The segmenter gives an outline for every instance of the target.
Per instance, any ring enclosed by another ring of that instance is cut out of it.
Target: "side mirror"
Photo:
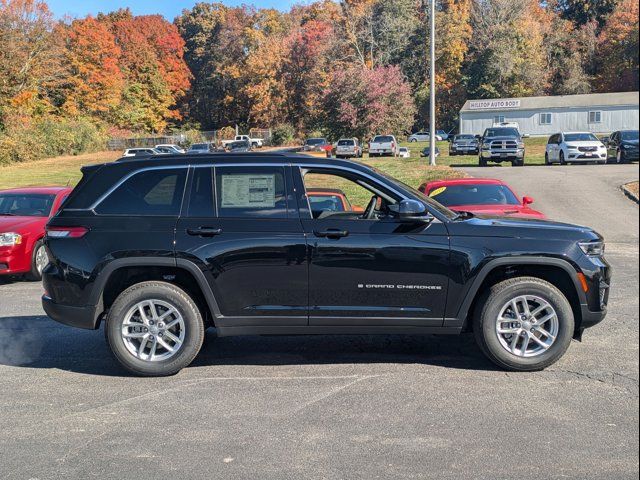
[[[529,205],[533,203],[534,203],[534,199],[528,196],[524,196],[526,197],[523,197],[523,202],[522,200],[523,205]]]
[[[422,222],[429,223],[433,218],[429,213],[424,204],[416,200],[403,200],[396,204],[389,206],[389,210],[394,217],[401,221],[414,222]]]
[[[609,145],[610,137],[603,137],[601,141],[605,146],[608,146]]]

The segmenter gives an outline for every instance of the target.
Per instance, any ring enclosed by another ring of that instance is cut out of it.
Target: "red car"
[[[0,191],[0,275],[27,274],[28,278],[34,280],[40,280],[42,271],[48,262],[48,256],[42,240],[45,234],[45,227],[50,217],[57,211],[72,189],[64,187],[32,187]]]
[[[312,211],[350,212],[359,213],[363,213],[364,209],[359,206],[353,206],[348,199],[343,191],[339,189],[325,188],[307,188],[307,195]]]
[[[478,214],[498,216],[510,216],[522,218],[531,218],[546,219],[544,214],[529,207],[533,203],[533,199],[526,196],[521,199],[508,185],[499,180],[491,179],[468,178],[462,179],[429,182],[420,186],[419,190],[443,205],[455,211],[466,211]]]

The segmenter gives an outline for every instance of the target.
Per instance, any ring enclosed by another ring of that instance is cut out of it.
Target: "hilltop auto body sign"
[[[477,100],[469,102],[469,109],[473,110],[492,109],[519,108],[521,103],[521,100]]]

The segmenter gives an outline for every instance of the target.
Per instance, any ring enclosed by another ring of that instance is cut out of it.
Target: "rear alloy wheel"
[[[572,309],[566,297],[553,285],[541,279],[532,277],[520,277],[503,281],[493,286],[480,301],[474,315],[474,333],[478,344],[488,358],[497,365],[508,370],[521,371],[533,371],[543,369],[556,362],[566,351],[570,343],[574,329],[574,318]]]
[[[163,376],[175,374],[190,364],[201,348],[204,337],[204,324],[198,308],[189,295],[181,289],[171,284],[151,281],[137,284],[122,292],[117,298],[109,311],[105,328],[105,336],[113,354],[120,364],[133,373],[144,376]]]
[[[34,246],[32,256],[32,264],[31,269],[27,276],[28,279],[34,281],[40,281],[42,278],[42,274],[44,269],[49,262],[48,254],[45,246],[42,241],[38,241]]]

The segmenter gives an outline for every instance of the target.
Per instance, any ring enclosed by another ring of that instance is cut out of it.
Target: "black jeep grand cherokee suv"
[[[115,357],[130,371],[143,375],[171,375],[190,364],[202,346],[205,328],[214,325],[219,336],[257,334],[456,334],[472,330],[482,350],[493,362],[506,369],[529,371],[548,367],[563,355],[572,339],[605,317],[611,271],[603,256],[603,238],[588,228],[544,221],[481,217],[454,213],[413,189],[373,169],[354,162],[275,154],[247,154],[167,156],[84,167],[82,180],[57,215],[49,222],[46,240],[51,262],[44,271],[44,308],[51,318],[72,326],[96,330],[104,321],[106,338]],[[353,205],[363,200],[367,208],[350,211],[337,202],[309,203],[305,188],[330,187],[343,189]]]

